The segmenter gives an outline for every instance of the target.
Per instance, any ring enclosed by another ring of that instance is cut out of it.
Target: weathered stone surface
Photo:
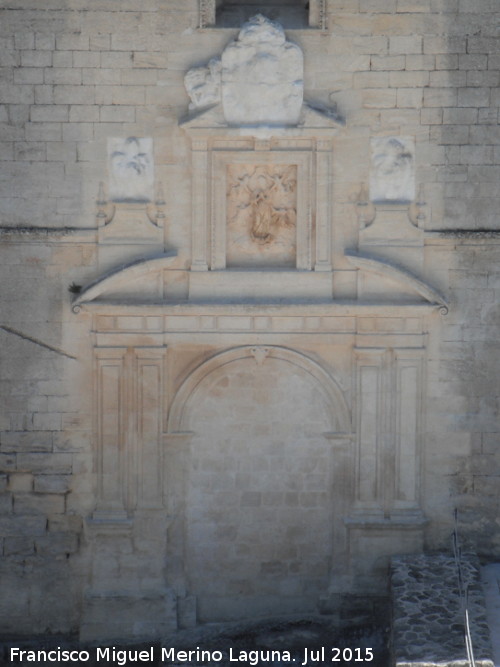
[[[189,108],[192,111],[214,105],[221,102],[221,69],[222,67],[220,58],[215,58],[210,60],[207,66],[194,68],[188,71],[184,78],[184,84],[191,101]]]
[[[125,139],[108,138],[109,197],[113,202],[131,201],[129,202],[148,201],[153,200],[154,174],[154,165],[152,139],[148,138],[129,137]]]
[[[372,139],[371,144],[372,151],[370,177],[370,196],[373,202],[386,202],[402,203],[414,201],[415,193],[415,150],[413,138],[390,137]]]
[[[241,125],[294,125],[298,123],[303,101],[303,56],[300,48],[287,40],[282,26],[259,14],[244,24],[236,40],[227,45],[220,58],[214,58],[204,67],[197,67],[188,71],[184,78],[185,87],[191,99],[190,110],[202,109],[222,102],[224,118],[228,124]]]
[[[299,47],[287,41],[282,27],[258,15],[245,24],[239,34],[238,39],[228,45],[222,54],[222,104],[226,121],[230,124],[275,124],[294,125],[298,122],[303,99],[303,56]]]
[[[70,632],[101,639],[155,634],[180,623],[289,607],[335,611],[346,593],[362,601],[385,594],[389,558],[397,553],[447,548],[456,507],[462,536],[487,560],[500,557],[499,443],[500,135],[498,129],[500,45],[492,0],[352,0],[311,1],[308,30],[304,2],[267,5],[264,13],[282,18],[287,34],[265,19],[249,23],[240,34],[199,26],[209,4],[183,0],[131,2],[50,0],[45,7],[33,0],[0,9],[0,338],[1,630],[19,634]],[[371,194],[372,146],[407,162],[381,169]],[[252,17],[258,5],[239,5],[233,15]],[[117,151],[124,162],[116,169],[109,156]],[[91,599],[83,613],[78,600]],[[207,566],[203,550],[215,555]]]

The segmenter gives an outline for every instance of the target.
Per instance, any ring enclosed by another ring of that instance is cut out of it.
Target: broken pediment
[[[385,301],[396,301],[417,296],[424,302],[439,307],[443,314],[448,313],[448,305],[444,297],[434,288],[418,278],[408,270],[386,260],[346,250],[345,256],[349,263],[358,269],[361,273],[368,275],[365,283],[375,288],[366,290],[373,300],[377,298],[377,293],[382,293]],[[383,291],[386,286],[391,286],[392,291]],[[357,295],[362,298],[362,294]]]
[[[114,303],[135,306],[142,304],[170,305],[180,303],[204,304],[218,308],[223,305],[240,304],[247,307],[253,304],[300,305],[301,309],[314,308],[320,304],[353,308],[370,306],[405,305],[438,307],[444,315],[448,312],[447,302],[438,291],[405,269],[381,259],[347,251],[345,256],[350,265],[356,268],[360,275],[357,291],[348,301],[345,297],[338,301],[332,290],[330,274],[321,272],[296,272],[289,270],[253,270],[194,272],[187,270],[176,253],[167,253],[139,260],[116,268],[89,284],[76,295],[72,303],[73,311],[77,312],[84,306]]]
[[[120,265],[109,271],[86,286],[74,297],[72,304],[73,312],[78,312],[82,306],[95,302],[110,300],[119,300],[149,303],[153,301],[161,301],[164,297],[164,278],[163,274],[166,270],[176,273],[179,268],[178,256],[176,252],[161,253],[147,258],[141,258],[130,263]]]

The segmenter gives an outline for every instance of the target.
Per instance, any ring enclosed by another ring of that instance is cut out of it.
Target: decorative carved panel
[[[379,137],[371,139],[371,145],[370,196],[371,200],[377,203],[408,203],[414,200],[415,196],[415,140],[410,137]]]
[[[277,265],[294,266],[296,247],[297,194],[297,165],[229,165],[227,171],[227,266],[260,265]]]
[[[212,203],[210,227],[211,231],[211,268],[276,266],[281,267],[293,267],[308,270],[313,269],[313,240],[312,209],[314,192],[311,193],[312,155],[307,151],[214,151],[212,155]]]
[[[358,438],[356,473],[356,511],[363,514],[388,518],[407,513],[419,514],[419,464],[423,349],[357,348],[356,353],[357,434]]]
[[[105,511],[116,516],[123,515],[125,510],[124,486],[123,482],[125,473],[124,438],[125,430],[123,420],[125,409],[124,377],[125,373],[125,349],[102,350],[97,356],[96,378],[97,418],[97,435],[98,511]]]
[[[155,508],[161,506],[163,491],[162,465],[163,459],[161,442],[163,405],[164,349],[149,349],[136,349],[137,365],[137,434],[138,438],[137,457],[137,476],[138,480],[137,497],[137,506],[144,508]]]
[[[114,202],[149,202],[153,200],[154,174],[153,142],[151,138],[127,137],[129,138],[108,138],[109,199]]]
[[[95,391],[97,423],[97,466],[98,494],[96,518],[120,519],[136,508],[156,508],[162,506],[163,484],[163,464],[161,441],[162,427],[165,347],[155,348],[97,348],[95,352],[96,358],[96,386]]]
[[[356,473],[356,494],[358,507],[366,511],[380,510],[380,471],[379,464],[381,402],[382,396],[382,372],[383,350],[369,350],[357,355],[357,423],[358,443]]]
[[[396,392],[396,421],[395,498],[395,507],[402,510],[418,508],[419,464],[418,448],[421,429],[421,397],[423,354],[418,350],[397,350],[395,354]]]

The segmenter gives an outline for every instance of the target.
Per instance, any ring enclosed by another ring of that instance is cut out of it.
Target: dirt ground
[[[109,664],[118,667],[148,665],[152,667],[274,667],[278,665],[289,665],[293,667],[352,666],[389,667],[388,624],[383,618],[379,624],[348,621],[340,622],[337,617],[316,616],[312,617],[275,618],[256,621],[252,623],[208,624],[177,632],[159,642],[130,645],[126,643],[113,642],[115,660],[108,661],[96,658],[96,647],[82,646],[66,637],[54,637],[31,641],[12,638],[8,641],[0,642],[0,667],[19,665],[23,667],[38,667],[50,665],[98,667]],[[13,645],[33,652],[40,649],[87,650],[90,658],[86,660],[50,662],[26,659],[26,653],[22,661],[10,661],[10,649]],[[148,651],[153,658],[141,661],[137,659],[136,651]],[[194,651],[190,657],[188,651]]]

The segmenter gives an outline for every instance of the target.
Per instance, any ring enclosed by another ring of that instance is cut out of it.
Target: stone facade
[[[221,27],[233,12],[266,11],[266,5],[179,0],[98,0],[53,0],[46,2],[0,3],[1,404],[0,419],[0,631],[5,634],[79,633],[82,640],[151,638],[198,622],[337,608],[345,595],[385,595],[390,556],[448,548],[457,508],[462,536],[486,559],[500,557],[499,343],[500,236],[498,220],[500,39],[495,28],[499,10],[491,0],[336,0],[311,2],[307,16],[301,2],[277,3],[273,10],[286,31],[260,18],[244,30]]]

